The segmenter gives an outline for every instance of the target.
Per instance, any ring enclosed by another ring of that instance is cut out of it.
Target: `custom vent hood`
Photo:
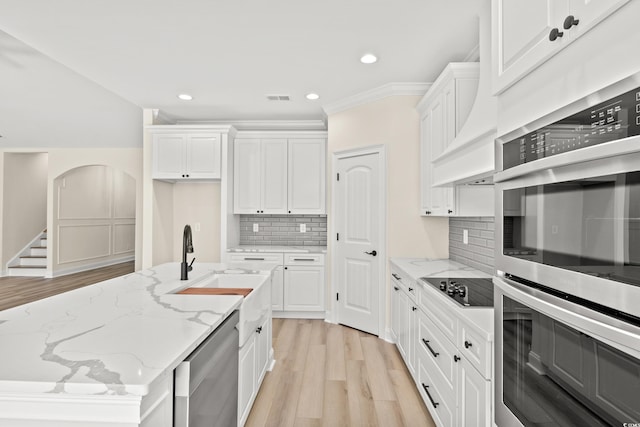
[[[494,142],[497,135],[497,99],[491,95],[491,34],[490,19],[491,13],[489,1],[484,1],[485,6],[479,16],[479,55],[480,59],[478,88],[475,101],[466,121],[454,140],[450,143],[444,152],[432,161],[433,167],[434,186],[441,186],[449,184],[491,184],[495,167]]]

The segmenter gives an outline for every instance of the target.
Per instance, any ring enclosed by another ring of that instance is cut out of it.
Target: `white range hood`
[[[490,1],[484,0],[486,5],[479,17],[479,47],[480,65],[478,89],[475,101],[467,119],[461,130],[443,153],[432,161],[433,165],[434,186],[441,186],[450,184],[491,183],[495,167],[495,139],[497,135],[497,100],[491,93],[491,42]]]

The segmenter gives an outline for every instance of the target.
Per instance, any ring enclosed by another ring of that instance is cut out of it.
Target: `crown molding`
[[[180,121],[176,123],[179,125],[229,125],[240,131],[289,131],[293,130],[298,131],[323,131],[327,130],[326,120],[321,120],[211,120],[189,121]]]
[[[427,91],[432,83],[415,82],[409,83],[399,83],[389,83],[379,87],[362,92],[332,103],[322,106],[326,115],[331,115],[362,105],[391,96],[423,96]]]

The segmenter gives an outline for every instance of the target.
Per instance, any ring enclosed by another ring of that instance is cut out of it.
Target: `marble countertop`
[[[207,275],[229,269],[244,269],[270,272],[269,266],[246,263],[196,263],[188,281],[180,281],[180,263],[168,263],[88,286],[0,312],[0,393],[56,393],[76,395],[100,394],[105,395],[146,395],[153,381],[174,368],[187,356],[243,302],[241,296],[205,296],[172,294]]]
[[[286,252],[299,253],[327,253],[327,246],[298,246],[254,245],[240,245],[226,250],[229,252],[233,252],[242,253],[247,252],[282,253]]]
[[[486,273],[458,262],[447,259],[406,258],[391,258],[390,261],[397,267],[413,279],[417,280],[422,277],[455,278],[492,278],[491,274]]]

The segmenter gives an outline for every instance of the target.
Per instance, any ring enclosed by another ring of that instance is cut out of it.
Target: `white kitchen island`
[[[168,263],[0,312],[0,426],[20,427],[25,426],[87,427],[126,426],[172,426],[173,370],[235,310],[241,306],[244,298],[233,295],[179,295],[174,293],[216,273],[232,270],[236,273],[249,272],[271,274],[271,269],[266,265],[254,266],[248,263],[195,264],[188,281],[180,281],[180,263]]]

